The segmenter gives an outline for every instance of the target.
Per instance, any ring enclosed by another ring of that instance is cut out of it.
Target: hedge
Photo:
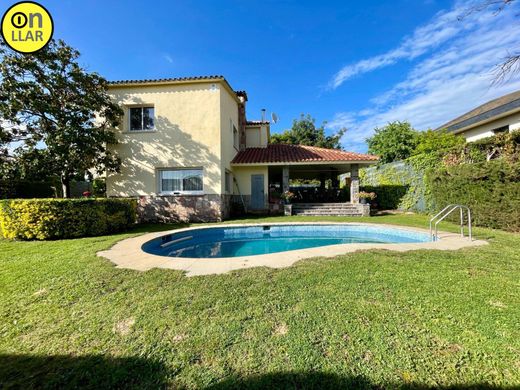
[[[438,210],[448,204],[462,204],[470,207],[474,221],[476,225],[511,231],[520,231],[520,163],[510,164],[501,160],[473,164],[464,164],[436,170],[427,176],[433,200]]]
[[[3,236],[8,239],[43,240],[95,236],[117,232],[127,229],[135,223],[136,217],[136,201],[132,199],[15,199],[0,201],[0,229]]]
[[[416,166],[407,161],[399,161],[378,166],[366,168],[361,171],[361,190],[368,192],[374,192],[377,196],[373,204],[379,209],[390,209],[411,210],[420,212],[424,212],[427,208],[426,189],[424,182],[424,168]]]

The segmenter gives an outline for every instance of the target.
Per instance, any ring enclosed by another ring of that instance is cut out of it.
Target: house
[[[234,90],[223,76],[196,77],[149,80],[129,80],[110,82],[109,93],[124,109],[124,119],[116,132],[119,144],[112,147],[122,160],[120,173],[107,175],[107,197],[139,197],[139,218],[144,221],[162,220],[166,221],[177,220],[208,221],[228,218],[232,204],[248,211],[266,212],[275,210],[278,199],[274,193],[289,189],[289,180],[296,178],[316,179],[335,183],[339,174],[351,172],[350,206],[354,213],[367,215],[367,205],[359,205],[359,190],[358,169],[377,162],[376,156],[313,147],[290,145],[273,145],[269,143],[270,123],[264,120],[248,122],[246,115],[247,92]]]
[[[511,131],[520,129],[520,91],[516,91],[488,102],[440,126],[437,130],[445,129],[450,132],[464,136],[469,143],[476,140],[494,135],[498,133]]]

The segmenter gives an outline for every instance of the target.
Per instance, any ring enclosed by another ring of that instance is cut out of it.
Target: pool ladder
[[[429,223],[430,231],[430,237],[432,242],[438,240],[438,224],[448,216],[454,211],[458,209],[460,212],[460,223],[461,237],[464,237],[464,210],[467,214],[468,230],[468,235],[470,242],[472,239],[472,226],[471,211],[468,206],[456,204],[450,204],[433,217],[431,218]],[[432,224],[435,222],[435,225]]]

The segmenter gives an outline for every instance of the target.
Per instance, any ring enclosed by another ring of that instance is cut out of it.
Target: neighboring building
[[[520,90],[490,101],[439,127],[437,130],[446,129],[450,132],[464,136],[468,142],[491,136],[498,133],[511,131],[520,129]]]
[[[125,118],[117,132],[119,144],[113,147],[122,160],[121,173],[107,175],[107,195],[111,197],[140,197],[140,216],[142,220],[219,220],[228,217],[231,203],[235,202],[248,210],[269,211],[269,190],[275,187],[289,189],[289,177],[334,178],[340,173],[351,172],[352,191],[352,203],[358,204],[358,183],[357,172],[359,168],[377,162],[374,156],[310,147],[269,144],[270,126],[268,121],[246,121],[247,94],[243,91],[234,91],[222,75],[203,77],[150,80],[129,80],[110,83],[109,94],[124,107]]]

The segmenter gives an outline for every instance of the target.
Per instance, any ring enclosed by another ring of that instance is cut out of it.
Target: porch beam
[[[283,192],[289,191],[289,168],[288,166],[284,166],[282,172],[282,186]]]
[[[352,164],[351,167],[351,173],[350,194],[350,199],[351,203],[356,204],[360,203],[359,202],[359,165],[357,164]]]

